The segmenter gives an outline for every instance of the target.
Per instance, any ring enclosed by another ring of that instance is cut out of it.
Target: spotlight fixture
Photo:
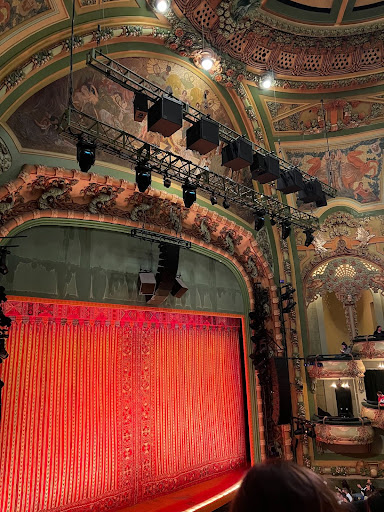
[[[165,188],[170,188],[171,184],[171,179],[167,176],[169,175],[165,175],[163,179],[163,184]]]
[[[190,208],[192,205],[196,200],[196,190],[197,186],[193,184],[187,182],[182,185],[183,195],[184,204],[186,208]]]
[[[287,290],[283,293],[281,295],[281,300],[283,301],[292,299],[293,295],[293,293],[297,290],[291,287],[288,288],[287,286]]]
[[[265,210],[261,209],[257,209],[255,213],[255,229],[256,231],[260,231],[264,226],[265,218]]]
[[[144,193],[151,184],[151,167],[147,161],[142,161],[137,164],[135,169],[136,171],[136,183],[138,188],[140,192]]]
[[[9,356],[8,352],[6,350],[5,344],[5,340],[4,338],[0,338],[0,359],[4,360],[8,358]]]
[[[270,222],[271,226],[275,226],[276,224],[276,219],[274,215],[270,215]]]
[[[6,262],[6,257],[11,253],[5,247],[1,247],[3,248],[0,248],[0,272],[2,275],[6,275],[8,272],[8,268]]]
[[[222,206],[226,209],[229,209],[230,208],[230,204],[227,199],[226,196],[223,201],[223,202]]]
[[[291,300],[283,309],[282,307],[282,312],[284,313],[288,313],[294,308],[297,303],[295,301]]]
[[[218,200],[217,202],[217,197],[215,196],[213,192],[212,193],[210,197],[210,201],[213,206],[217,204]]]
[[[166,0],[157,0],[155,3],[155,8],[159,13],[163,14],[169,9],[170,5],[168,1]]]
[[[288,238],[291,232],[291,224],[288,220],[284,220],[281,225],[282,229],[282,239],[285,240]]]
[[[88,172],[90,168],[95,164],[96,143],[86,142],[80,139],[77,144],[77,159],[81,172]]]
[[[305,244],[303,244],[307,247],[309,247],[312,243],[314,240],[314,234],[313,236],[314,230],[311,228],[306,228],[308,229],[304,230],[304,234],[306,235]]]
[[[260,87],[263,89],[270,89],[273,84],[274,80],[274,75],[272,71],[269,71],[261,76],[259,83]]]

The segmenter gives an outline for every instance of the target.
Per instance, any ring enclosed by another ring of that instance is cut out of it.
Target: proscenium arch
[[[254,463],[262,460],[265,453],[262,419],[258,405],[258,392],[256,388],[257,384],[256,379],[253,377],[254,371],[251,359],[247,356],[252,352],[252,347],[249,330],[249,319],[247,314],[238,316],[242,316],[242,327],[244,342],[246,383],[249,432],[249,436],[251,453],[251,461]],[[8,232],[10,237],[22,233],[34,227],[47,225],[52,226],[64,226],[112,231],[129,234],[133,226],[129,226],[117,223],[110,223],[102,221],[86,220],[71,218],[52,217],[43,211],[39,211],[41,216],[34,215],[35,218],[27,220],[18,217],[18,225],[12,228]],[[249,289],[250,285],[246,277],[239,269],[223,252],[197,244],[192,241],[192,250],[200,254],[207,256],[223,263],[235,276],[241,290],[245,311],[251,310],[253,298],[250,296]],[[7,240],[2,240],[0,245],[5,245]],[[77,212],[72,212],[76,215]]]

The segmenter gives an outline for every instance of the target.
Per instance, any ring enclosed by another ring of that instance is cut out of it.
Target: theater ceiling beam
[[[165,90],[139,75],[117,61],[105,54],[99,49],[92,49],[87,55],[87,65],[99,72],[119,85],[135,93],[140,93],[146,95],[149,101],[154,103],[161,98],[171,96]],[[253,151],[265,155],[271,155],[279,160],[279,164],[282,171],[289,171],[293,168],[298,169],[302,176],[305,183],[314,180],[312,176],[301,169],[294,166],[275,154],[268,151],[264,148],[251,141]],[[182,102],[183,108],[183,118],[188,122],[193,124],[207,117],[203,113],[186,103]],[[221,123],[214,121],[219,127],[219,139],[228,144],[238,139],[242,135]],[[337,192],[334,188],[323,182],[319,182],[324,193],[330,197],[335,197]]]
[[[68,107],[60,123],[60,132],[65,136],[76,142],[80,139],[86,142],[96,143],[98,149],[122,159],[129,161],[135,165],[144,160],[151,166],[153,171],[182,184],[187,182],[210,194],[214,191],[216,195],[226,199],[230,202],[253,211],[258,208],[263,208],[272,216],[281,221],[288,220],[293,224],[301,228],[312,227],[317,230],[320,221],[314,216],[294,208],[271,197],[266,196],[243,184],[236,182],[230,178],[216,173],[170,152],[148,143],[122,130],[104,123],[89,115],[79,111],[73,107]]]

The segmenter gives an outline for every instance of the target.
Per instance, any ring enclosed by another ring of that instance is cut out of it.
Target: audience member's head
[[[279,460],[273,460],[263,464],[259,464],[250,469],[244,479],[232,504],[231,512],[335,512],[341,510],[335,495],[326,485],[320,477],[305,467]]]

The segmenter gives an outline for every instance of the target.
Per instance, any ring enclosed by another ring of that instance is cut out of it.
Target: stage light
[[[139,162],[136,166],[135,171],[136,169],[136,183],[138,188],[140,192],[144,193],[151,184],[151,167],[148,162],[144,161],[143,162]]]
[[[163,184],[165,188],[170,188],[171,184],[171,179],[166,175],[165,175],[163,180]]]
[[[217,202],[217,197],[215,196],[213,192],[212,193],[210,197],[210,201],[213,206],[217,204],[218,200]]]
[[[281,300],[283,301],[292,299],[293,293],[297,290],[291,287],[288,287],[287,291],[282,294],[281,295]]]
[[[300,427],[298,428],[293,432],[295,436],[303,435],[305,432],[303,427]]]
[[[224,198],[222,206],[226,209],[229,209],[230,208],[230,204],[227,199],[228,198]]]
[[[0,326],[3,327],[11,327],[12,321],[12,319],[11,318],[6,316],[0,308]]]
[[[88,172],[90,168],[94,165],[95,161],[96,145],[90,142],[86,142],[80,139],[77,144],[77,159],[81,172]]]
[[[284,313],[288,313],[294,308],[297,303],[294,301],[290,301],[283,309],[282,307],[282,312]]]
[[[308,247],[311,245],[314,240],[314,234],[313,236],[314,230],[311,228],[306,228],[308,229],[304,230],[304,234],[306,235],[305,246]]]
[[[6,302],[8,300],[5,293],[5,288],[2,286],[0,286],[0,303],[2,302]]]
[[[5,340],[4,338],[0,338],[0,358],[3,360],[7,359],[9,356],[8,352],[6,350],[5,344]]]
[[[281,225],[282,229],[282,239],[284,240],[288,238],[291,232],[291,224],[288,220],[284,220]]]
[[[272,85],[274,81],[274,76],[272,72],[266,72],[260,79],[259,84],[261,88],[265,89],[269,89]]]
[[[313,439],[317,438],[316,437],[316,434],[312,426],[306,431],[307,436]]]
[[[155,7],[157,11],[163,14],[164,13],[169,9],[170,5],[168,1],[166,0],[157,0],[156,4],[155,2]]]
[[[183,192],[183,196],[184,204],[186,208],[190,208],[192,205],[196,200],[196,185],[191,184],[187,182],[182,185]]]
[[[0,248],[0,272],[2,275],[6,275],[8,272],[8,268],[6,264],[6,258],[9,253],[10,255],[10,251],[9,251],[4,247],[2,248]]]
[[[277,225],[276,224],[276,219],[274,215],[272,215],[270,216],[270,220],[271,226]]]
[[[261,230],[264,226],[265,218],[265,210],[259,209],[255,211],[255,230],[257,231]]]

